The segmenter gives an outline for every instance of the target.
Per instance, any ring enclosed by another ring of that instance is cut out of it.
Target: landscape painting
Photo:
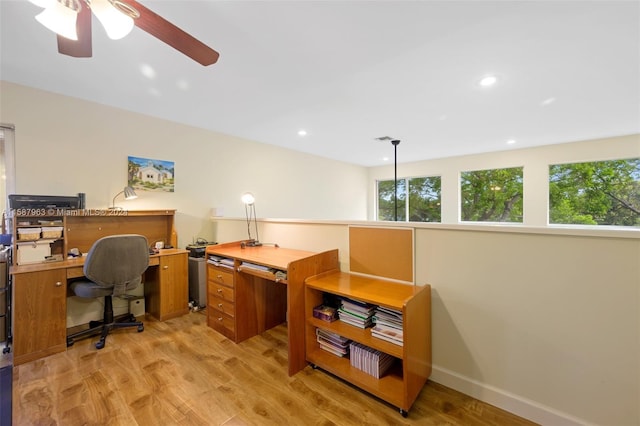
[[[136,157],[128,156],[128,185],[135,190],[162,192],[174,192],[174,184],[175,178],[174,169],[175,167],[174,162]]]

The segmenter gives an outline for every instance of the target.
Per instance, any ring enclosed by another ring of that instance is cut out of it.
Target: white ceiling
[[[108,39],[98,21],[93,17],[93,57],[85,60],[57,54],[56,36],[33,19],[41,9],[25,0],[0,0],[1,79],[211,130],[365,166],[393,163],[393,145],[374,139],[386,135],[401,140],[397,153],[398,163],[636,133],[640,133],[640,1],[529,0],[525,1],[240,1],[138,0],[150,9],[220,52],[219,62],[205,68],[137,28],[126,38],[116,41]],[[478,87],[477,81],[489,72],[497,75],[500,81],[490,89]],[[142,73],[143,66],[154,71],[152,79]],[[304,138],[297,134],[299,129],[309,132]]]

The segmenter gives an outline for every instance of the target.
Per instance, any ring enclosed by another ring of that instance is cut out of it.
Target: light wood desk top
[[[290,263],[299,260],[315,255],[317,253],[306,251],[265,245],[256,247],[243,246],[238,242],[210,246],[206,249],[206,253],[239,260],[266,266],[277,269],[286,270]]]
[[[37,263],[22,265],[14,265],[10,267],[10,273],[11,275],[33,272],[40,272],[50,270],[63,269],[67,269],[67,278],[73,278],[85,276],[82,271],[86,256],[76,258],[63,260],[64,261],[54,261]],[[150,255],[149,266],[159,265],[159,257],[165,255],[170,255],[182,253],[188,253],[188,251],[184,249],[163,249],[157,254]]]

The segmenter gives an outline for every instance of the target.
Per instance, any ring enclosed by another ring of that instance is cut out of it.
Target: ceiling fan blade
[[[123,0],[115,2],[131,6],[139,12],[140,16],[133,21],[137,27],[152,35],[162,41],[196,61],[205,66],[213,64],[219,59],[219,53],[214,50],[147,8],[134,0]]]
[[[91,20],[92,18],[91,11],[84,2],[81,2],[82,5],[77,17],[76,26],[78,36],[78,40],[73,40],[57,35],[58,49],[59,53],[75,57],[92,57],[92,43]]]

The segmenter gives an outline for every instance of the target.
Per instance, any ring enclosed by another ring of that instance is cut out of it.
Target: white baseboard
[[[575,426],[586,426],[592,424],[583,420],[536,402],[466,377],[444,368],[432,365],[432,373],[429,379],[435,382],[512,413],[542,425]]]

